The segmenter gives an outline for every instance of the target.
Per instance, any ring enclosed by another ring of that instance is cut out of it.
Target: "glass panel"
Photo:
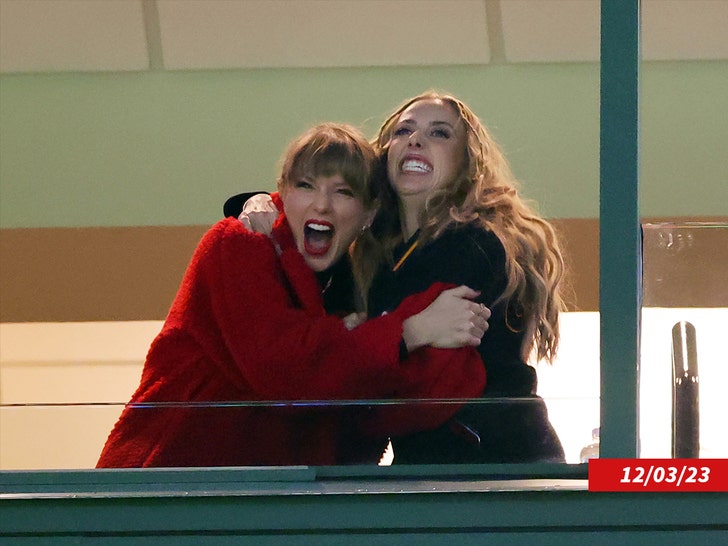
[[[641,457],[683,457],[728,458],[728,436],[725,432],[724,414],[725,386],[728,382],[728,358],[725,341],[728,308],[728,222],[706,223],[669,223],[647,224],[643,225],[644,241],[643,291],[641,354],[640,427]]]
[[[150,343],[161,327],[161,321],[89,323],[32,323],[0,325],[1,352],[0,361],[0,470],[93,468],[109,433],[138,385],[144,359]],[[553,365],[542,363],[535,364],[539,379],[538,394],[543,398],[552,425],[562,443],[567,463],[579,463],[581,449],[592,443],[592,431],[599,423],[599,320],[597,312],[562,313],[560,326],[562,335],[558,356]],[[359,401],[351,404],[338,402],[328,408],[326,402],[306,403],[315,407],[303,408],[299,402],[274,407],[261,402],[238,402],[190,410],[214,412],[228,423],[231,413],[252,409],[280,415],[286,412],[339,415],[348,410],[356,412],[369,405],[395,406],[393,401]],[[469,400],[474,407],[497,404],[499,400]],[[416,408],[433,410],[437,402],[420,403]],[[463,404],[463,401],[446,401],[439,405]],[[149,405],[133,410],[151,413]],[[510,402],[525,405],[529,402]]]
[[[540,363],[536,366],[539,383],[538,392],[544,399],[549,411],[549,418],[557,433],[564,448],[566,462],[570,464],[585,462],[589,458],[598,456],[600,413],[600,335],[599,312],[568,312],[560,314],[560,325],[561,337],[558,354],[553,364]]]
[[[195,432],[177,438],[174,463],[160,461],[153,466],[197,467],[196,459],[186,460],[188,450],[192,457],[199,457],[198,447],[202,444],[204,453],[220,453],[219,461],[211,454],[207,466],[263,466],[396,465],[395,457],[407,457],[405,463],[418,464],[417,455],[445,454],[457,453],[459,463],[502,463],[499,458],[483,458],[494,443],[500,442],[496,435],[488,434],[489,424],[476,416],[492,416],[490,430],[496,431],[507,420],[523,422],[523,416],[542,411],[544,407],[539,399],[521,398],[459,401],[403,400],[340,402],[282,402],[272,403],[232,402],[217,404],[149,404],[126,407],[126,419],[152,424],[152,431],[140,425],[134,437],[146,446],[145,438],[151,438],[151,444],[163,444],[166,429],[153,424],[181,419],[187,422],[204,422],[217,432],[204,438],[194,438]],[[29,403],[0,405],[0,470],[94,469],[110,430],[125,408],[124,404],[86,403],[70,404]],[[579,462],[579,457],[594,451],[588,434],[598,420],[598,399],[551,398],[545,403],[569,462]],[[420,453],[418,442],[410,440],[399,452],[381,433],[382,426],[375,424],[376,435],[366,423],[383,419],[391,424],[420,419],[424,413],[438,413],[464,403],[468,404],[462,418],[447,423],[446,442],[428,444]],[[250,427],[252,434],[235,435],[230,423],[240,423],[243,428],[252,420],[257,426]],[[261,425],[272,431],[264,442],[260,431]],[[124,466],[112,461],[123,460],[110,456],[108,467]],[[275,432],[283,421],[289,427],[286,432]],[[242,453],[239,458],[229,458],[228,453]],[[528,426],[521,426],[525,434],[532,434]],[[539,462],[525,458],[519,461],[525,463]]]

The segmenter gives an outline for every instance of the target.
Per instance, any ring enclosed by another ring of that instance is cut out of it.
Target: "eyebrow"
[[[434,121],[427,124],[431,126],[443,125],[455,130],[455,126],[446,121]],[[417,125],[416,121],[410,118],[408,118],[399,120],[399,124]]]

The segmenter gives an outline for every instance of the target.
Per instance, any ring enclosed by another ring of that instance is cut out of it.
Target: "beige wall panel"
[[[185,1],[159,0],[158,4],[164,65],[168,69],[252,68],[263,67],[331,67],[466,64],[486,64],[489,59],[485,4],[479,0],[420,1],[416,0],[360,0],[348,2],[324,0],[250,0],[243,2],[212,0],[189,0]]]
[[[0,72],[110,71],[146,70],[149,66],[147,47],[141,1],[115,0],[94,1],[86,0],[35,0],[31,1],[1,0],[0,5]]]
[[[543,62],[547,59],[551,62],[594,62],[599,60],[600,34],[600,0],[551,0],[546,2],[530,0],[509,0],[500,4],[506,60],[510,62]]]
[[[684,60],[707,59],[715,60],[728,58],[728,3],[724,0],[642,0],[642,58],[646,60]]]

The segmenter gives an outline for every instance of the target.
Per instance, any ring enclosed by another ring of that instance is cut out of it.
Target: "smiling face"
[[[340,174],[329,176],[305,177],[298,181],[292,182],[281,189],[281,197],[288,222],[292,230],[297,247],[308,265],[315,271],[323,271],[337,262],[344,254],[365,225],[370,223],[374,212],[367,210],[361,197],[356,196],[351,187]]]
[[[466,157],[466,131],[463,123],[454,107],[441,99],[427,98],[415,102],[403,110],[392,129],[388,145],[387,168],[388,176],[393,188],[399,197],[423,204],[430,191],[442,184],[446,184],[454,180],[463,168]]]

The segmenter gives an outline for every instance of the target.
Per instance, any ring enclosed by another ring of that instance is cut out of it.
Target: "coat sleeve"
[[[482,395],[486,382],[485,368],[479,355],[474,348],[468,347],[457,349],[441,349],[426,347],[416,351],[410,355],[402,367],[402,380],[398,387],[391,395],[392,400],[380,405],[373,405],[366,414],[362,416],[360,427],[364,435],[377,436],[385,435],[400,436],[417,431],[436,428],[449,420],[469,398],[476,398]]]
[[[220,222],[207,233],[196,250],[168,319],[168,328],[186,328],[203,350],[244,394],[252,392],[257,400],[318,400],[376,398],[402,385],[403,379],[399,358],[399,347],[403,320],[425,308],[440,293],[435,291],[410,297],[394,312],[348,331],[340,318],[325,315],[315,277],[297,252],[290,252],[279,257],[267,236],[249,233],[235,219],[230,218]],[[303,265],[296,270],[301,278],[286,277],[281,266],[287,259],[296,260],[297,255]]]
[[[447,422],[469,398],[478,398],[482,396],[487,382],[486,371],[479,349],[468,347],[457,349],[441,349],[426,347],[411,353],[403,365],[403,379],[392,394],[397,403],[372,406],[362,419],[361,430],[366,434],[375,436],[384,432],[392,436],[404,435],[417,431],[436,428]],[[494,237],[474,230],[468,230],[464,233],[454,233],[433,247],[433,254],[417,279],[419,291],[427,286],[434,287],[449,283],[447,287],[464,284],[481,291],[480,301],[490,304],[502,290],[504,279],[501,274],[500,245]]]

